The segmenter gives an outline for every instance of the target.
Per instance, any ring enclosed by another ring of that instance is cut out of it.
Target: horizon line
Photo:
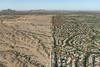
[[[73,10],[61,9],[12,9],[9,8],[5,9],[0,9],[0,11],[6,10],[10,10],[21,11],[28,11],[35,10],[39,10],[52,11],[100,11],[100,10],[79,10],[75,9],[77,10]]]

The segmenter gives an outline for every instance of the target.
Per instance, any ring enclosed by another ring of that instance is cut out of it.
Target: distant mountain
[[[88,13],[86,14],[93,13],[99,13],[100,15],[100,12],[98,11],[74,11],[60,10],[46,10],[42,9],[36,10],[22,11],[18,11],[9,9],[4,10],[0,11],[0,15],[42,15],[55,14],[69,14],[69,13],[73,14],[80,13],[78,14],[82,13],[80,14],[84,13]]]
[[[18,11],[9,9],[4,10],[0,11],[0,15],[34,15],[34,14],[38,15],[43,14],[41,15],[50,14],[59,14],[68,13],[68,11],[60,10],[46,10],[42,9],[36,10],[22,11]]]
[[[6,10],[2,10],[0,13],[0,14],[7,15],[5,14],[9,15],[13,15],[17,13],[16,12],[15,10],[7,9]]]

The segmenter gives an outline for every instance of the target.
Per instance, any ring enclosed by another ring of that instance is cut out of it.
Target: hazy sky
[[[26,10],[35,9],[40,9],[55,10],[100,10],[100,0],[0,0],[0,10],[5,9],[12,9],[21,10],[25,10],[28,9]]]

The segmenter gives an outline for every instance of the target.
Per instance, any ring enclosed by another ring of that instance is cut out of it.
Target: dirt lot
[[[6,16],[0,16],[0,67],[49,67],[50,65],[50,52],[52,44],[52,40],[51,27],[52,23],[51,25],[51,17],[53,16],[49,15],[24,15],[8,16],[4,15]]]

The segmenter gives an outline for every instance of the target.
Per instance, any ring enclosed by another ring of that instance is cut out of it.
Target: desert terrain
[[[24,15],[0,15],[0,67],[100,67],[100,14],[94,13],[70,13],[50,14],[47,13],[47,14],[42,13],[42,15],[39,11],[39,14],[32,14],[27,15],[27,13]]]
[[[4,15],[0,16],[0,67],[49,67],[50,65],[50,52],[52,44],[52,40],[51,27],[52,23],[51,25],[51,16],[49,15],[13,15],[15,16],[7,15]]]

